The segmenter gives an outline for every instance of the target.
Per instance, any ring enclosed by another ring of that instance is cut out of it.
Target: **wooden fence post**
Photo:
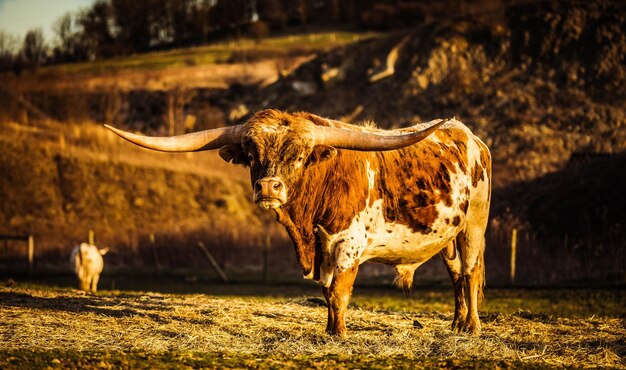
[[[158,255],[158,251],[155,242],[155,235],[152,233],[150,233],[149,236],[150,245],[152,250],[153,256],[155,262],[155,266],[157,271],[157,275],[161,273],[161,268],[160,261]]]
[[[269,279],[269,253],[270,245],[271,241],[269,233],[266,237],[266,238],[265,242],[263,246],[263,281],[264,283],[268,283]]]
[[[202,241],[200,241],[197,245],[199,249],[203,252],[205,256],[210,263],[214,269],[218,274],[223,282],[228,282],[228,279],[226,275],[223,271],[219,266]]]
[[[515,285],[516,269],[516,261],[517,239],[517,229],[513,228],[511,238],[511,245],[510,268],[510,279],[511,285]]]
[[[29,273],[32,277],[34,270],[34,239],[33,235],[29,235],[28,238],[28,257],[29,269]]]
[[[5,240],[5,251],[8,251],[8,241],[13,240],[27,242],[27,257],[29,269],[29,274],[32,276],[34,272],[34,237],[32,234],[26,235],[12,235],[0,234],[0,240]]]

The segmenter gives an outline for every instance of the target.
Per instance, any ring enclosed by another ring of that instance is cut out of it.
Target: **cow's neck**
[[[343,153],[340,151],[336,157],[306,170],[299,184],[294,188],[299,189],[292,193],[289,202],[276,211],[277,219],[286,229],[294,244],[298,260],[306,274],[313,266],[313,260],[315,256],[315,237],[313,229],[316,224],[320,224],[331,233],[335,233],[348,227],[355,215],[365,207],[368,187],[367,172],[367,160],[375,160],[371,154],[358,152]]]

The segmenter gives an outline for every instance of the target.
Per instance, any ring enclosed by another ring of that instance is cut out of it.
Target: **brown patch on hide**
[[[485,144],[478,140],[475,141],[479,148],[480,154],[480,163],[476,159],[472,173],[472,183],[473,187],[476,187],[480,181],[489,180],[491,176],[491,157],[488,149]]]
[[[451,175],[457,172],[457,167],[464,172],[468,167],[466,162],[467,154],[467,135],[463,130],[452,127],[435,131],[438,141],[436,142],[428,138],[414,145],[395,151],[379,153],[380,171],[379,181],[384,201],[384,214],[387,221],[406,224],[415,232],[426,234],[432,233],[432,226],[439,216],[436,206],[442,204],[448,207],[453,206]]]
[[[481,164],[484,169],[486,169],[487,173],[490,174],[491,172],[491,157],[488,148],[483,144],[484,145],[480,145],[480,154]]]
[[[460,223],[460,218],[459,216],[455,216],[452,221],[452,225],[454,226],[458,226]]]
[[[491,198],[491,185],[492,167],[491,156],[489,150],[485,144],[479,141],[478,141],[480,149],[480,153],[481,165],[485,170],[487,178],[489,183],[488,202]]]
[[[474,167],[472,173],[472,185],[475,189],[476,188],[479,182],[484,180],[484,171],[483,167],[479,164],[477,160],[476,160],[474,164]]]
[[[456,128],[446,128],[435,131],[435,134],[440,142],[444,150],[440,156],[443,157],[453,163],[458,165],[461,172],[463,173],[467,173],[468,164],[467,163],[467,142],[469,138],[464,131]]]
[[[305,170],[300,180],[296,185],[295,189],[307,189],[293,192],[291,197],[283,207],[297,226],[301,235],[307,235],[312,227],[317,224],[322,225],[329,233],[334,234],[349,227],[352,221],[366,206],[368,187],[366,160],[373,155],[366,152],[352,152],[339,150],[335,157],[318,165],[309,167]],[[297,251],[298,256],[302,255],[314,265],[314,273],[318,274],[321,259],[316,257],[322,253],[312,243],[306,244],[302,243],[302,250]]]
[[[460,204],[460,208],[463,213],[467,213],[467,211],[469,203],[467,199],[465,201]]]

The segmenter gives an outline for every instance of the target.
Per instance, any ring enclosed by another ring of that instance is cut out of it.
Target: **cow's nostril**
[[[254,188],[256,192],[260,192],[262,190],[262,186],[260,182],[257,182],[254,187]]]

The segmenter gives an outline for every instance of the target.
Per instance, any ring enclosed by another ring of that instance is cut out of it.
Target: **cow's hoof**
[[[454,333],[461,333],[464,325],[464,320],[460,319],[456,319],[452,322],[451,329]]]
[[[342,338],[346,338],[347,336],[347,331],[345,327],[341,328],[332,328],[329,330],[327,329],[326,331],[329,335],[334,336],[336,336]]]
[[[455,315],[455,317],[451,325],[451,330],[456,333],[461,333],[464,326],[465,326],[466,317],[465,313],[460,315]]]
[[[475,337],[480,336],[481,330],[481,326],[479,322],[473,320],[469,320],[463,325],[462,332],[463,332]]]

